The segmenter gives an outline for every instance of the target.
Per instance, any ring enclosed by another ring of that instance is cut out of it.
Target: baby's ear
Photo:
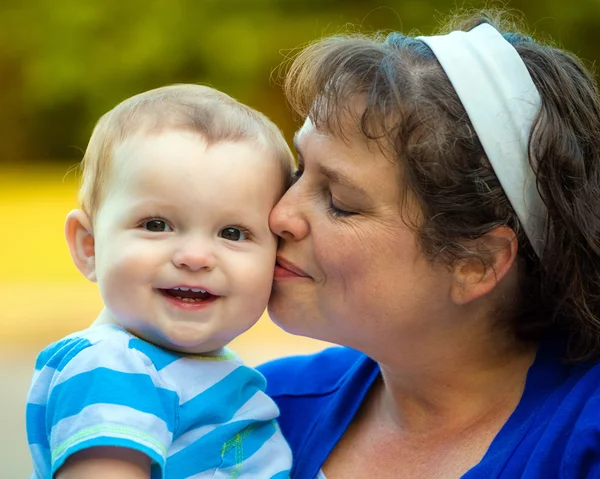
[[[65,226],[65,235],[73,262],[82,274],[89,280],[93,282],[96,282],[95,259],[95,244],[91,222],[87,214],[81,210],[73,210],[67,216]]]

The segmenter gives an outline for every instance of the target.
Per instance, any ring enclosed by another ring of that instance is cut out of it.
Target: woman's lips
[[[309,278],[310,276],[300,268],[291,262],[284,259],[284,258],[277,256],[274,274],[275,279],[292,278]]]

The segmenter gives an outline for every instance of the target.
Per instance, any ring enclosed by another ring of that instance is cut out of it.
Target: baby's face
[[[276,158],[252,142],[222,142],[209,147],[201,136],[188,131],[168,130],[157,135],[149,135],[130,139],[117,149],[107,194],[97,214],[94,224],[96,275],[104,302],[112,320],[147,340],[171,349],[193,353],[208,352],[222,347],[254,324],[265,309],[271,289],[277,242],[268,225],[269,213],[279,198],[283,175]]]

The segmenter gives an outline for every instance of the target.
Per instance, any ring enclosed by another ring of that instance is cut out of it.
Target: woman
[[[287,331],[344,345],[312,356],[283,359],[262,366],[271,393],[281,409],[281,426],[294,451],[293,479],[404,478],[600,478],[600,213],[600,106],[596,86],[588,72],[574,56],[516,33],[505,33],[505,24],[478,16],[454,23],[448,30],[463,30],[446,36],[413,38],[394,33],[384,39],[356,36],[327,38],[305,49],[293,62],[284,85],[291,104],[306,120],[294,139],[300,165],[293,185],[271,213],[271,227],[281,238],[270,310],[271,317]]]

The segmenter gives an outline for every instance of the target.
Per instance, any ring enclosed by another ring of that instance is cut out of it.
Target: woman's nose
[[[196,271],[204,269],[209,270],[214,269],[216,262],[216,258],[212,247],[208,244],[199,242],[189,241],[179,247],[174,254],[172,261],[177,268],[184,268],[192,271]]]
[[[299,193],[298,185],[296,182],[283,196],[275,206],[271,212],[269,219],[269,224],[272,231],[277,235],[284,239],[299,241],[307,236],[310,228],[307,219],[303,213],[304,204]]]

